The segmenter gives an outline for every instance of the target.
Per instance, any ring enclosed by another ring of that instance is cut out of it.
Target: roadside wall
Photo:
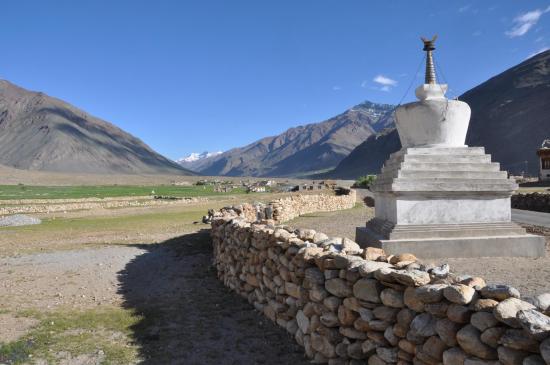
[[[538,193],[530,193],[526,194],[514,194],[511,198],[511,202],[512,208],[550,213],[550,194]]]
[[[421,264],[410,254],[387,257],[381,249],[363,249],[347,238],[329,238],[322,233],[304,229],[292,232],[280,226],[249,222],[237,212],[227,209],[211,222],[215,265],[219,278],[228,287],[245,298],[259,311],[289,333],[315,363],[383,365],[387,364],[444,365],[479,365],[486,364],[529,365],[550,364],[550,294],[540,295],[529,302],[521,300],[518,290],[508,286],[487,286],[481,277],[458,277],[449,272],[448,265],[432,267]]]

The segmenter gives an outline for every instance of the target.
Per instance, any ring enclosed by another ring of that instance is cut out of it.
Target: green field
[[[233,190],[229,193],[214,192],[214,187],[210,185],[200,186],[174,186],[170,185],[150,186],[127,186],[121,185],[99,186],[37,186],[15,185],[0,185],[0,200],[31,199],[66,199],[119,197],[157,195],[179,197],[214,196],[220,196],[234,194],[242,194],[246,192],[244,188],[238,188]]]

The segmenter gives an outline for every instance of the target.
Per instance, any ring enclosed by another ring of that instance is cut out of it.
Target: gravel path
[[[133,259],[119,275],[125,306],[145,315],[144,321],[136,327],[135,339],[139,342],[146,364],[308,364],[302,350],[284,330],[276,326],[255,310],[247,301],[225,287],[217,278],[212,264],[212,247],[208,231],[204,231],[183,236],[159,245],[146,246],[148,252]]]
[[[102,304],[113,305],[120,304],[123,300],[122,296],[117,293],[118,287],[117,272],[123,270],[128,262],[137,256],[146,253],[141,249],[130,246],[115,246],[96,249],[85,249],[33,254],[16,257],[0,258],[0,290],[3,308],[13,310],[32,308],[54,309],[58,307],[81,309],[92,308]]]
[[[519,289],[522,294],[527,295],[550,292],[550,229],[537,229],[534,233],[543,234],[547,237],[547,255],[543,258],[483,258],[467,259],[449,258],[438,260],[431,260],[434,264],[449,263],[453,271],[462,274],[480,276],[490,283],[504,283],[512,285]],[[332,236],[343,236],[353,239],[355,235],[355,227],[364,225],[369,218],[373,216],[374,212],[372,208],[363,207],[343,211],[320,213],[300,217],[289,222],[290,226],[314,229]],[[531,231],[534,227],[528,227]]]
[[[178,237],[159,244],[130,245],[34,254],[0,259],[0,309],[15,311],[27,308],[46,310],[61,308],[89,309],[116,306],[132,309],[143,316],[143,320],[132,328],[132,339],[140,348],[141,364],[308,364],[302,351],[286,331],[273,324],[251,306],[247,301],[223,286],[212,267],[212,248],[208,231],[204,230]],[[27,318],[0,314],[0,342],[14,340],[35,324]]]

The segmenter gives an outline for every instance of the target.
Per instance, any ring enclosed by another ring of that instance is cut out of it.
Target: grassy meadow
[[[247,193],[245,189],[241,187],[234,189],[229,193],[217,192],[214,191],[214,186],[210,185],[177,186],[171,185],[144,185],[140,186],[132,185],[63,186],[31,186],[20,184],[18,185],[0,185],[0,200],[39,199],[70,199],[93,198],[110,198],[139,196],[158,195],[176,197],[220,196],[231,194],[242,194]]]

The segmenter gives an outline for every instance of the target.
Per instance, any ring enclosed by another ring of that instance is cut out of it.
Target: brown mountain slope
[[[389,113],[393,107],[389,105],[375,104],[366,102],[326,121],[292,128],[277,136],[264,138],[241,148],[235,148],[215,157],[204,160],[201,165],[197,167],[199,172],[206,175],[251,176],[297,176],[334,167],[359,144],[367,138],[389,125],[394,124]]]
[[[493,161],[501,162],[502,168],[516,174],[523,172],[527,162],[529,174],[538,175],[538,160],[535,152],[545,138],[550,137],[550,51],[545,51],[505,71],[463,94],[459,99],[468,103],[472,110],[472,116],[467,136],[466,143],[471,146],[484,146],[487,153],[491,153]],[[343,159],[337,167],[325,176],[344,178],[355,178],[362,175],[378,173],[383,163],[391,153],[401,148],[397,133],[393,132],[373,138],[369,138]]]
[[[188,175],[193,173],[158,154],[140,140],[109,123],[94,117],[58,99],[53,98],[39,92],[32,92],[14,85],[5,80],[0,80],[0,164],[21,169],[65,172],[150,174],[154,173]]]

